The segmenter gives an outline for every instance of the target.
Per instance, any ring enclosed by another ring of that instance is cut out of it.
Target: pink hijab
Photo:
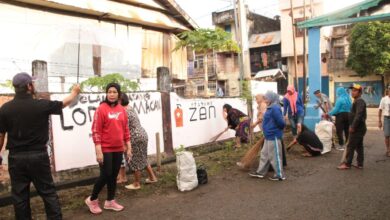
[[[296,103],[297,101],[298,95],[293,85],[289,85],[287,88],[287,91],[289,91],[293,94],[291,95],[288,93],[286,93],[285,97],[288,101],[289,100],[290,105],[292,112],[293,115],[295,115],[297,111]]]

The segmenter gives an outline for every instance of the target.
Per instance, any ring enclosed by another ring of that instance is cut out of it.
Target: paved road
[[[235,167],[227,168],[223,174],[212,177],[209,183],[191,192],[181,193],[173,188],[167,189],[166,193],[159,195],[152,195],[142,198],[121,198],[121,202],[126,206],[125,210],[119,213],[105,212],[94,219],[230,219],[379,219],[390,219],[390,158],[384,157],[383,134],[377,129],[369,129],[365,141],[365,149],[366,157],[364,170],[353,169],[346,171],[338,171],[336,168],[343,152],[335,151],[318,158],[302,158],[296,155],[288,154],[288,166],[286,170],[287,180],[283,182],[273,182],[266,179],[254,179],[249,177],[246,172],[242,172]],[[70,213],[65,213],[65,219],[89,219],[93,218],[85,207]],[[369,113],[370,117],[369,127],[375,128],[376,124],[376,110],[370,109]]]

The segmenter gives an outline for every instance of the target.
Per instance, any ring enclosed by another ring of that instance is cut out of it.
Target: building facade
[[[189,64],[188,78],[197,86],[199,94],[204,91],[204,69],[207,66],[209,80],[208,89],[211,95],[217,95],[215,91],[219,88],[225,96],[239,96],[239,91],[240,70],[239,63],[239,57],[237,53],[226,51],[210,51],[207,56],[208,64],[204,63],[204,54],[195,54],[194,58]],[[268,18],[251,12],[247,9],[247,18],[248,40],[251,40],[250,46],[251,68],[252,75],[263,69],[267,69],[279,65],[280,58],[280,39],[280,34],[277,33],[280,29],[280,20]],[[233,38],[237,41],[234,9],[220,12],[213,12],[212,16],[213,24],[217,27],[231,33]],[[262,33],[276,32],[275,41],[263,39]],[[263,65],[259,53],[263,53],[267,58],[266,66]],[[264,49],[260,48],[271,46]]]
[[[368,106],[378,106],[380,102],[383,92],[384,88],[383,87],[384,83],[381,75],[371,75],[364,77],[360,77],[357,73],[350,69],[346,67],[346,64],[349,52],[349,43],[348,37],[352,27],[352,25],[344,25],[342,26],[333,27],[331,38],[331,51],[328,66],[330,82],[329,84],[331,92],[330,95],[330,99],[333,101],[337,100],[335,96],[337,88],[342,87],[346,88],[348,91],[348,87],[353,83],[360,83],[363,87],[363,97],[366,102]]]
[[[195,29],[197,26],[183,10],[178,6],[174,0],[165,0],[151,1],[145,0],[129,1],[113,1],[105,0],[99,1],[89,0],[75,1],[53,0],[16,0],[12,1],[1,1],[0,6],[0,26],[3,31],[0,46],[1,80],[11,79],[15,73],[23,71],[31,73],[31,63],[35,60],[47,61],[50,92],[63,92],[76,81],[76,75],[82,80],[90,77],[112,73],[120,73],[131,79],[152,79],[156,77],[156,67],[164,66],[169,68],[173,79],[182,80],[187,80],[187,51],[184,49],[172,52],[178,39],[176,35],[181,32]]]
[[[281,12],[281,25],[282,57],[287,58],[287,63],[289,84],[294,84],[294,77],[297,75],[299,91],[302,92],[303,85],[304,57],[304,30],[294,27],[295,31],[295,48],[297,56],[297,73],[295,73],[294,60],[293,33],[293,28],[292,21],[290,0],[280,0],[279,5]],[[324,14],[326,6],[326,1],[320,0],[307,0],[305,6],[302,0],[292,0],[294,24],[305,20],[305,14],[307,19]],[[322,91],[327,94],[329,94],[329,79],[327,67],[329,52],[329,44],[330,28],[325,27],[321,29],[321,42],[320,49],[322,60],[321,65],[322,73]],[[308,40],[306,40],[306,55],[308,48]],[[307,72],[307,76],[309,76],[308,70]]]

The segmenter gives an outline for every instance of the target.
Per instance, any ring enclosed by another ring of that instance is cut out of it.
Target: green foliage
[[[12,81],[11,80],[7,80],[3,83],[0,83],[0,87],[9,88],[13,89],[11,88],[13,88]]]
[[[250,85],[250,81],[248,80],[244,80],[242,85],[242,89],[241,98],[248,101],[248,102],[252,102],[252,98],[253,99]]]
[[[138,83],[125,78],[120,74],[118,73],[114,73],[112,74],[108,74],[104,76],[100,77],[92,77],[84,81],[80,84],[82,91],[93,91],[97,89],[97,92],[104,92],[107,85],[108,84],[114,82],[120,84],[122,92],[127,92],[137,90],[139,87]]]
[[[176,46],[173,50],[177,50],[184,47],[190,47],[197,52],[205,53],[212,49],[222,51],[226,51],[239,52],[240,50],[236,42],[232,38],[231,34],[227,32],[220,28],[216,28],[215,30],[211,29],[201,29],[203,28],[191,31],[186,31],[179,34],[178,36],[181,40],[177,42]]]
[[[351,32],[350,37],[350,43],[349,55],[347,63],[347,67],[351,68],[361,76],[365,76],[371,74],[390,74],[390,22],[380,22],[376,21],[378,22],[361,23],[354,26]]]
[[[175,154],[182,152],[186,151],[185,150],[184,145],[180,145],[180,147],[174,150]]]

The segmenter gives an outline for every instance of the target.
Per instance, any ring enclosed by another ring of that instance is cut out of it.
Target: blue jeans
[[[304,116],[302,115],[290,115],[288,116],[290,123],[291,127],[293,136],[296,136],[297,134],[297,124],[301,124],[301,125],[303,124]]]

